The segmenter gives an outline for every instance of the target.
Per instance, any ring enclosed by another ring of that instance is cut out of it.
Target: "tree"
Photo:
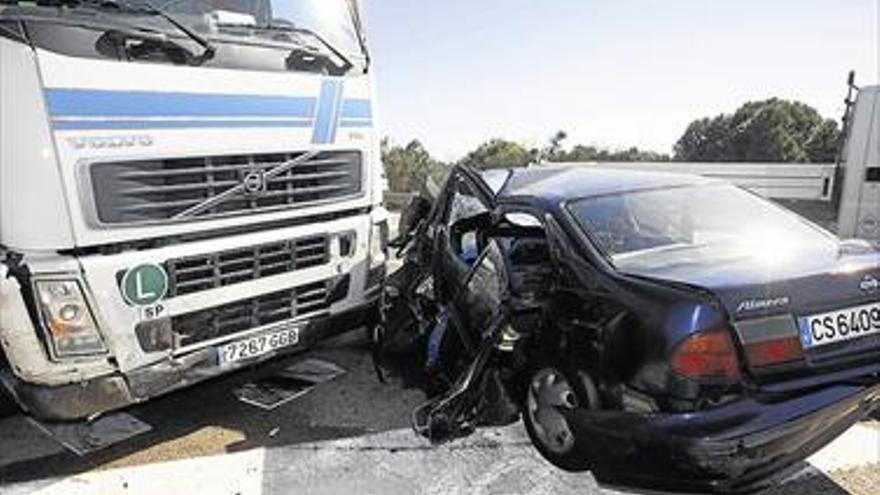
[[[522,167],[527,165],[536,161],[537,156],[536,150],[529,150],[517,143],[500,139],[493,139],[481,145],[476,149],[467,154],[459,163],[481,169],[505,168],[514,167]]]
[[[727,155],[728,141],[730,134],[730,128],[729,117],[722,115],[712,118],[702,118],[691,123],[675,146],[675,159],[679,161],[725,161]]]
[[[418,140],[414,140],[403,147],[392,145],[386,137],[381,144],[382,158],[391,191],[398,192],[406,192],[419,191],[429,176],[437,178],[445,174],[446,166],[433,158],[430,154]]]
[[[838,153],[842,138],[842,134],[836,121],[828,119],[813,130],[808,140],[804,145],[811,162],[818,163],[832,163],[837,159]]]
[[[564,131],[560,130],[551,137],[547,147],[541,151],[541,156],[539,161],[564,161],[560,159],[564,156],[563,144],[569,135]]]
[[[831,120],[824,120],[816,110],[806,104],[773,98],[768,100],[746,103],[732,114],[700,119],[692,122],[675,146],[675,159],[681,161],[734,161],[757,162],[824,162],[833,161],[840,135],[837,124]]]

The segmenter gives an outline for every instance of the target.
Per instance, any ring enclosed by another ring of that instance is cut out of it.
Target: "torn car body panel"
[[[483,174],[458,166],[429,211],[423,202],[401,233],[407,278],[431,277],[433,292],[414,306],[408,287],[392,288],[391,309],[424,321],[422,325],[406,326],[416,347],[430,345],[433,360],[424,372],[435,388],[431,408],[453,397],[474,396],[469,404],[456,403],[464,421],[491,425],[489,396],[503,406],[514,402],[537,449],[556,466],[572,470],[591,469],[603,483],[686,490],[751,491],[822,447],[877,406],[880,394],[880,293],[870,281],[880,277],[880,253],[864,243],[842,242],[808,222],[723,182],[686,175],[589,169],[581,167],[496,170]],[[436,441],[445,441],[473,429],[439,413],[446,422],[441,429],[417,419],[416,430]],[[489,273],[503,288],[495,298],[478,279],[487,259],[497,259]],[[747,223],[724,225],[724,208],[748,210],[759,230]],[[763,243],[762,229],[782,229],[798,243]],[[815,346],[806,333],[814,329],[829,333],[834,326],[834,342]],[[702,197],[726,198],[724,207],[701,205]],[[668,206],[681,196],[693,202],[682,209]],[[661,200],[639,205],[653,195]],[[785,251],[786,260],[772,256]]]

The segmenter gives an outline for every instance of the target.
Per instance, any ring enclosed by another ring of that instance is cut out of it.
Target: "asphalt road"
[[[20,415],[0,421],[0,495],[154,494],[201,493],[238,495],[311,494],[355,493],[360,494],[438,494],[461,493],[502,494],[591,494],[623,492],[599,487],[591,475],[562,473],[544,461],[531,447],[520,422],[505,428],[485,429],[469,438],[434,448],[410,431],[410,412],[426,398],[422,392],[393,377],[387,385],[377,380],[368,351],[349,342],[309,353],[343,367],[348,372],[334,381],[319,385],[310,393],[269,412],[239,401],[232,393],[236,387],[303,359],[296,356],[165,396],[125,411],[151,426],[151,431],[84,456],[74,454]],[[802,473],[769,492],[782,495],[844,494],[875,495],[880,492],[880,425],[870,421],[856,427],[802,466]]]
[[[21,416],[0,421],[0,494],[150,493],[227,493],[231,494],[342,493],[406,494],[410,493],[565,494],[620,493],[600,488],[589,474],[567,474],[554,469],[533,451],[520,423],[504,428],[483,430],[473,437],[437,448],[428,445],[409,430],[411,410],[425,398],[420,390],[405,387],[398,378],[383,386],[375,377],[369,352],[357,347],[318,350],[312,354],[342,366],[348,372],[333,382],[322,384],[310,393],[269,412],[241,402],[231,393],[235,387],[273,369],[266,367],[217,380],[132,408],[129,413],[152,426],[150,432],[82,457],[67,451]],[[876,494],[880,481],[880,465],[848,460],[854,450],[865,449],[868,458],[880,459],[880,426],[866,422],[811,467],[805,463],[803,475],[779,487],[771,493],[798,495],[819,494]],[[301,358],[295,357],[274,364],[282,367]]]

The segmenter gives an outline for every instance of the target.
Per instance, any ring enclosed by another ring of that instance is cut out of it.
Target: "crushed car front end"
[[[569,471],[590,470],[602,484],[690,492],[750,492],[785,474],[880,406],[880,252],[862,241],[842,241],[798,216],[729,184],[686,175],[551,166],[481,174],[466,167],[456,167],[433,206],[412,208],[405,270],[415,282],[398,287],[391,305],[413,322],[400,327],[395,342],[413,342],[429,384],[440,384],[414,416],[414,429],[436,443],[469,434],[477,424],[507,424],[511,407],[519,412],[533,445],[552,464]]]

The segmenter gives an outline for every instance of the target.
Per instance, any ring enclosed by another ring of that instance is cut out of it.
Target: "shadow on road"
[[[398,383],[382,384],[377,380],[369,353],[360,348],[320,350],[307,354],[334,362],[347,370],[346,374],[332,382],[319,385],[311,393],[269,412],[238,401],[231,391],[245,383],[284,367],[302,357],[296,356],[215,380],[156,399],[126,411],[152,426],[151,432],[80,458],[69,451],[44,452],[47,456],[15,462],[0,467],[0,483],[31,481],[51,477],[74,475],[88,471],[236,452],[262,447],[269,448],[345,438],[410,427],[410,410],[425,399],[420,391],[404,388]],[[15,449],[4,439],[0,439],[0,450]],[[27,434],[18,441],[28,442]],[[14,420],[26,424],[19,417]]]
[[[133,466],[264,448],[261,490],[266,495],[299,492],[313,494],[349,492],[363,494],[475,493],[498,494],[629,494],[633,492],[600,488],[589,473],[564,473],[542,460],[525,437],[504,442],[496,441],[491,431],[479,431],[474,437],[435,449],[417,440],[408,430],[411,410],[425,399],[418,376],[391,376],[389,385],[382,385],[375,376],[370,354],[362,348],[316,350],[308,355],[334,362],[348,371],[342,378],[319,386],[309,394],[270,412],[239,402],[231,391],[240,385],[290,364],[301,357],[292,357],[261,368],[222,378],[132,408],[129,412],[154,427],[152,432],[81,458],[69,452],[36,447],[32,458],[0,466],[0,484],[37,481],[126,466]],[[764,492],[768,495],[836,495],[849,493],[831,478],[816,472]],[[9,442],[0,426],[0,462],[15,445],[10,443],[30,441],[24,433]],[[348,438],[343,445],[294,447]],[[360,437],[390,431],[377,443]],[[18,417],[11,425],[16,429],[27,423]]]

